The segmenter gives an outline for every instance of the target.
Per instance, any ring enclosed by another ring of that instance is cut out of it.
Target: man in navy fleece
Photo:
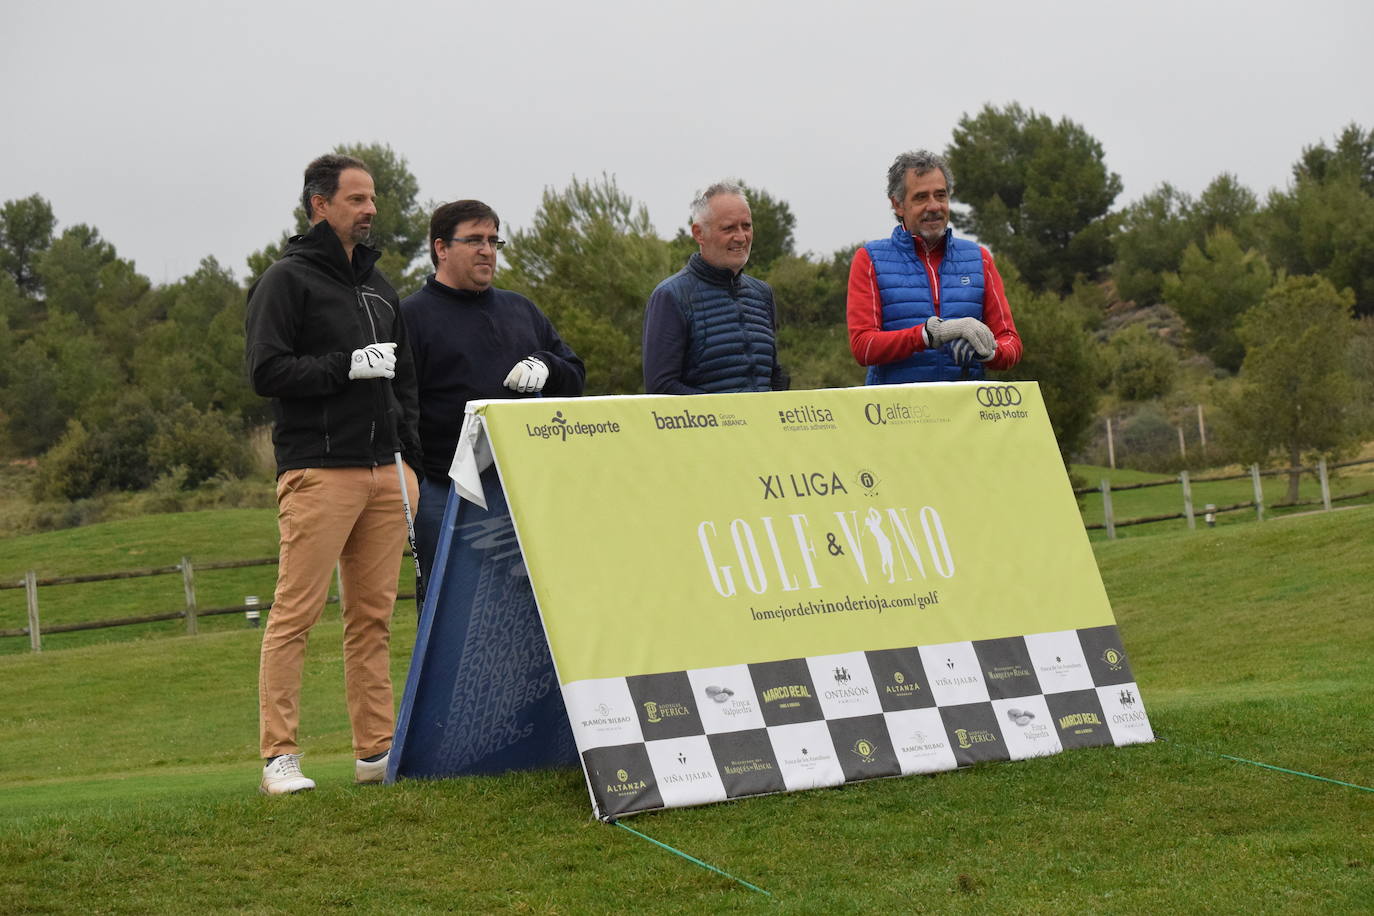
[[[469,400],[539,396],[580,396],[584,389],[585,369],[583,362],[559,336],[541,309],[522,295],[492,286],[498,251],[506,243],[498,237],[499,217],[489,206],[477,200],[461,200],[441,205],[430,218],[430,257],[436,269],[421,289],[401,302],[401,313],[414,356],[419,396],[419,433],[424,454],[419,506],[415,520],[417,545],[424,580],[429,579],[450,484],[448,474]]]
[[[776,341],[776,312],[772,290],[766,283],[742,272],[751,252],[754,231],[751,212],[742,184],[724,180],[705,189],[692,204],[691,234],[699,247],[682,270],[661,282],[647,301],[643,331],[643,372],[646,393],[682,395],[708,393],[784,390],[788,387],[787,375],[779,364]]]

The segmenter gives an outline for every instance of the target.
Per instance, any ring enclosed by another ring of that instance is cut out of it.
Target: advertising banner
[[[441,527],[440,539],[400,711],[386,778],[435,778],[577,764],[578,757],[542,627],[501,488],[494,470],[487,472],[487,507],[450,496]]]
[[[492,451],[533,588],[596,814],[605,819],[637,811],[1054,753],[1067,748],[1153,739],[1036,384],[935,384],[709,396],[515,400],[476,403],[454,477],[472,480],[471,447]]]

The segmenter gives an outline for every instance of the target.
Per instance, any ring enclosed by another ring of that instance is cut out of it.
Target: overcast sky
[[[39,193],[52,202],[60,227],[89,222],[156,283],[177,279],[210,253],[243,277],[245,257],[288,229],[306,162],[341,142],[384,142],[408,159],[424,201],[480,197],[502,214],[504,230],[529,226],[543,188],[610,172],[623,190],[646,205],[660,236],[675,233],[696,190],[722,176],[737,176],[791,203],[799,249],[823,253],[890,231],[883,176],[895,153],[920,146],[943,151],[960,116],[1011,102],[1080,124],[1104,146],[1106,162],[1124,181],[1119,207],[1167,181],[1194,195],[1225,170],[1261,196],[1286,183],[1303,146],[1330,139],[1349,122],[1374,127],[1374,5],[1365,0],[1133,2],[856,2],[598,2],[356,2],[5,0],[0,201]]]

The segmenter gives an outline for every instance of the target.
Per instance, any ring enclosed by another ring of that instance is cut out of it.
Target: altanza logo
[[[564,417],[562,411],[558,410],[548,423],[536,425],[525,424],[528,437],[566,441],[571,437],[580,437],[591,438],[597,435],[620,433],[620,423],[612,421],[592,422],[573,422]]]
[[[685,409],[680,413],[660,414],[656,411],[651,411],[656,426],[659,430],[680,429],[695,429],[720,426],[719,416],[712,413],[694,413],[689,409]]]

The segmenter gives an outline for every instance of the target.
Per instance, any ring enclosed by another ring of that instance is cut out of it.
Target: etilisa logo
[[[816,430],[837,429],[833,411],[828,408],[812,404],[804,404],[799,406],[778,411],[779,422],[786,431],[803,430]]]
[[[548,440],[552,439],[565,442],[570,438],[578,437],[590,439],[598,435],[621,433],[620,423],[613,421],[604,421],[592,422],[572,421],[565,417],[562,410],[557,410],[547,423],[533,425],[525,424],[527,436]]]

